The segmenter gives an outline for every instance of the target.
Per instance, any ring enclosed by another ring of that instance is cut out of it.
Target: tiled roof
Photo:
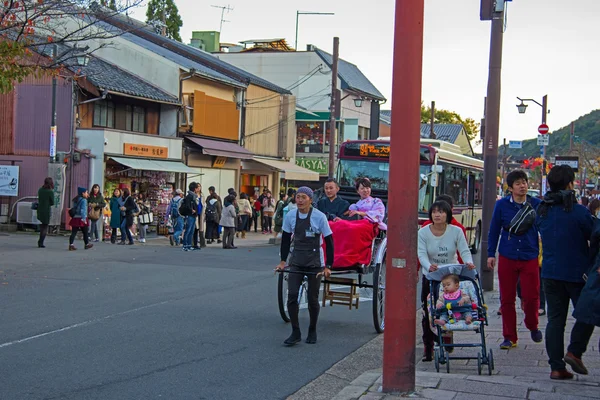
[[[283,94],[291,94],[291,92],[268,81],[232,65],[224,61],[209,53],[158,34],[149,26],[129,17],[119,16],[112,16],[105,18],[105,22],[120,28],[126,31],[131,35],[141,38],[158,46],[161,50],[161,56],[171,59],[171,56],[167,56],[166,52],[179,56],[203,65],[205,69],[207,68],[245,85],[252,84]]]
[[[338,73],[339,77],[342,81],[342,89],[353,89],[371,97],[377,100],[384,101],[385,99],[383,95],[378,90],[359,69],[357,66],[340,58],[338,65]],[[332,55],[315,47],[315,51],[330,68],[332,63]]]
[[[464,129],[463,125],[459,124],[434,124],[434,131],[437,139],[440,140],[446,141],[451,143],[455,143],[460,134]],[[430,124],[421,123],[421,138],[430,138]]]
[[[389,126],[391,125],[391,110],[380,110],[380,122],[381,122]]]
[[[67,66],[67,68],[77,75],[85,77],[90,83],[98,88],[137,97],[169,103],[178,104],[180,103],[177,97],[168,93],[135,75],[132,74],[120,68],[97,57],[91,55],[87,66]],[[51,46],[41,46],[38,50],[39,54],[51,55]],[[63,44],[59,44],[58,47],[59,52],[63,51],[69,47]]]

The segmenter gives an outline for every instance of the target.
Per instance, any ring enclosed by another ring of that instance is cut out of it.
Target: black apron
[[[313,208],[311,208],[305,220],[298,217],[300,213],[297,209],[294,233],[293,248],[289,265],[293,267],[316,268],[322,268],[320,255],[321,247],[321,232],[315,232],[312,227],[310,222]]]

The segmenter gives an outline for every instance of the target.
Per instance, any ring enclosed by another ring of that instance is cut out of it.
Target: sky
[[[536,99],[539,103],[547,93],[550,113],[546,118],[551,131],[559,129],[582,115],[600,107],[600,25],[596,22],[600,12],[600,2],[593,0],[515,0],[507,4],[503,52],[500,140],[521,140],[537,137],[537,128],[541,121],[542,108],[530,102],[525,115],[518,114],[516,97]],[[249,39],[286,38],[290,45],[294,46],[296,11],[333,12],[333,16],[300,15],[298,49],[305,49],[309,43],[332,53],[333,36],[340,37],[340,57],[357,65],[388,100],[381,109],[392,108],[392,86],[394,18],[395,0],[303,0],[300,7],[298,2],[275,0],[187,0],[175,0],[183,21],[181,36],[187,44],[193,30],[219,30],[221,10],[211,5],[230,6],[234,10],[226,13],[220,41],[234,43]],[[479,20],[479,0],[425,0],[422,100],[427,104],[434,100],[437,108],[449,109],[479,121],[482,117],[487,84],[491,22]],[[132,11],[133,18],[145,19],[145,7]]]

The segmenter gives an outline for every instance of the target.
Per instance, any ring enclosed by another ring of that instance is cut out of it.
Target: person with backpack
[[[281,197],[277,204],[273,220],[274,226],[275,237],[281,234],[282,230],[284,215],[284,211],[285,207],[289,205],[291,200],[295,195],[295,190],[290,188],[289,187],[286,194]]]
[[[215,191],[215,187],[211,186],[209,189],[209,195],[206,200],[205,216],[206,222],[206,231],[205,236],[207,240],[207,244],[212,244],[215,240],[219,243],[221,243],[219,232],[219,226],[222,210],[221,200]]]
[[[206,247],[206,243],[204,233],[205,220],[204,207],[204,198],[202,194],[202,187],[200,184],[200,189],[198,201],[197,213],[196,224],[193,239],[193,246],[194,250],[198,250],[202,248]]]
[[[234,204],[235,197],[231,194],[226,196],[224,200],[224,207],[221,218],[219,223],[223,228],[223,249],[234,249],[238,248],[234,245],[234,238],[236,226],[236,219],[237,217]]]
[[[120,207],[123,206],[121,193],[120,189],[116,188],[113,192],[113,195],[110,200],[110,209],[111,213],[110,220],[110,227],[112,228],[111,239],[111,243],[114,244],[116,243],[117,235],[117,231],[120,227],[122,222],[121,213]]]
[[[503,334],[504,340],[500,345],[500,349],[509,349],[517,346],[517,317],[515,307],[518,280],[521,284],[522,305],[525,315],[525,326],[530,331],[531,339],[536,343],[541,343],[543,339],[542,332],[538,329],[539,319],[539,265],[538,261],[539,249],[538,229],[535,225],[535,210],[542,201],[528,195],[528,176],[523,170],[513,170],[507,176],[507,184],[512,194],[497,201],[494,209],[488,237],[488,255],[487,266],[492,271],[496,265],[496,250],[499,254],[498,267]],[[533,210],[533,219],[524,219],[524,211]],[[515,219],[523,219],[518,228],[515,224]]]
[[[179,205],[179,212],[185,219],[185,230],[183,240],[183,251],[191,251],[196,250],[193,246],[193,237],[196,227],[197,213],[200,189],[200,185],[196,181],[189,184],[189,192]]]
[[[89,193],[87,189],[82,187],[78,187],[78,195],[73,200],[73,207],[68,211],[71,218],[69,224],[72,228],[69,240],[69,246],[68,250],[71,251],[77,250],[74,244],[75,237],[80,230],[83,235],[83,239],[86,250],[92,248],[93,244],[89,243],[88,218],[88,205],[87,198],[89,197]]]
[[[169,205],[169,214],[173,227],[173,234],[169,238],[171,246],[179,246],[184,227],[184,218],[180,215],[179,211],[179,207],[181,202],[183,198],[183,191],[180,189],[176,189],[173,197]]]

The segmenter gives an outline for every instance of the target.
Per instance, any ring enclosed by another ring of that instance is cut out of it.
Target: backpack
[[[178,210],[180,215],[185,216],[190,216],[193,214],[193,210],[192,203],[191,205],[192,200],[188,194],[181,202],[180,200],[179,208]]]
[[[78,208],[81,202],[81,198],[73,207],[68,210],[69,216],[72,218],[74,218],[77,213]]]
[[[215,206],[216,202],[212,204],[209,201],[206,206],[205,213],[206,217],[206,221],[211,222],[217,222],[217,211]]]
[[[275,225],[282,225],[283,223],[284,213],[284,209],[289,203],[289,201],[280,201],[277,206],[274,218],[274,221]]]
[[[179,207],[182,200],[181,198],[177,201],[173,200],[171,201],[170,210],[170,215],[173,220],[177,219],[180,216]]]

